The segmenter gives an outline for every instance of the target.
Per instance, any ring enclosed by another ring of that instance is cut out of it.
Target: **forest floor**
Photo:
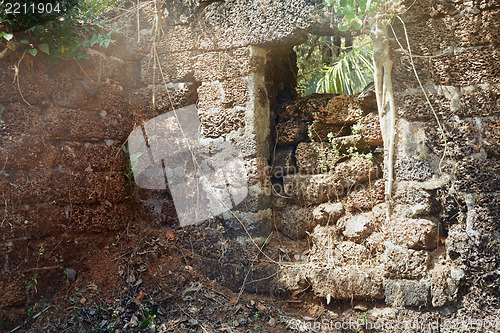
[[[142,222],[119,235],[100,235],[99,241],[89,240],[84,253],[80,253],[82,260],[75,268],[76,277],[61,274],[61,279],[53,278],[52,289],[40,284],[37,288],[38,293],[33,295],[28,309],[20,312],[19,321],[3,328],[5,332],[352,332],[467,332],[472,331],[497,332],[500,324],[500,310],[482,298],[480,289],[472,287],[465,291],[460,304],[438,309],[395,309],[387,306],[381,301],[368,302],[360,301],[336,301],[326,304],[326,300],[317,298],[308,290],[292,295],[274,294],[258,295],[254,293],[234,292],[207,278],[197,267],[192,255],[182,241],[191,229],[176,227],[160,227]],[[275,232],[271,242],[278,242],[269,248],[286,248],[287,258],[294,261],[308,245],[290,241]],[[44,293],[44,290],[55,290],[50,294]]]

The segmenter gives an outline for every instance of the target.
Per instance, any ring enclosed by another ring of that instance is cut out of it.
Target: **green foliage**
[[[331,54],[334,50],[334,46],[331,37],[324,37],[309,35],[307,41],[300,45],[294,47],[297,57],[298,74],[297,77],[297,92],[301,95],[308,95],[313,92],[308,91],[308,87],[310,82],[317,79],[316,78],[325,65],[330,63],[332,59]]]
[[[298,72],[297,79],[297,92],[302,96],[314,93],[353,94],[362,91],[367,84],[373,81],[373,44],[371,40],[368,36],[361,36],[354,38],[353,45],[345,48],[345,44],[338,47],[334,45],[333,37],[319,37],[309,36],[308,41],[301,45],[296,47]]]
[[[343,17],[342,21],[338,22],[338,29],[341,31],[346,31],[353,27],[356,30],[360,30],[367,14],[376,11],[380,3],[380,0],[325,0],[325,5],[332,7],[337,15]]]
[[[311,140],[312,145],[318,155],[318,162],[322,172],[327,172],[335,170],[335,165],[340,161],[348,158],[372,161],[373,157],[371,152],[361,154],[355,146],[347,147],[346,153],[342,153],[336,138],[338,138],[338,134],[330,132],[327,136],[330,145],[323,145],[315,141],[313,134],[311,130],[312,124],[309,127],[308,135]],[[357,123],[351,126],[351,134],[360,138],[363,128],[359,120]],[[345,146],[347,144],[344,139],[341,145]]]
[[[7,42],[13,42],[10,48],[31,54],[35,56],[41,52],[48,55],[52,55],[56,58],[78,59],[87,58],[86,48],[96,45],[107,47],[115,41],[111,38],[115,31],[105,32],[101,29],[105,22],[97,16],[114,4],[117,0],[88,0],[84,1],[72,0],[50,0],[43,3],[36,1],[24,1],[19,10],[20,14],[14,12],[15,8],[10,5],[16,2],[0,1],[0,45],[5,47]]]
[[[347,52],[341,54],[336,62],[331,66],[325,66],[321,72],[318,80],[310,82],[309,89],[317,93],[322,93],[345,94],[351,95],[361,91],[369,82],[373,81],[373,75],[374,71],[373,62],[373,45],[369,37],[365,36]]]
[[[145,309],[145,311],[146,319],[139,324],[138,328],[142,330],[142,329],[146,329],[149,327],[152,333],[155,333],[157,330],[157,325],[155,322],[156,317],[158,308],[157,306],[153,306],[151,310],[151,312],[149,309]]]
[[[131,195],[125,197],[125,199],[132,199],[136,195],[138,188],[139,187],[134,186],[134,171],[137,165],[138,161],[138,160],[143,153],[144,152],[138,152],[130,156],[130,163],[125,172],[125,175],[128,181],[126,185],[126,186],[131,187],[135,188],[134,189],[131,194]],[[129,149],[125,146],[123,146],[122,149],[125,153],[129,154]]]

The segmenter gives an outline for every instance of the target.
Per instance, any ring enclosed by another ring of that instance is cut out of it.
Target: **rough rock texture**
[[[346,238],[354,241],[359,242],[366,238],[373,232],[374,228],[373,218],[372,214],[370,212],[351,216],[346,216],[337,222],[343,234]]]
[[[370,82],[357,97],[357,101],[360,109],[364,111],[365,112],[373,112],[378,110],[374,84]]]
[[[303,203],[319,204],[331,200],[335,200],[344,195],[349,191],[352,186],[366,181],[369,179],[375,179],[379,171],[378,167],[372,162],[365,159],[349,159],[351,160],[339,163],[332,174],[304,175],[289,175],[284,178],[284,188],[286,193],[292,197],[295,201]]]
[[[298,171],[302,174],[314,174],[323,173],[333,169],[335,165],[341,159],[334,151],[329,143],[302,142],[298,144],[295,154]]]
[[[405,25],[397,21],[390,30],[390,55],[393,62],[392,77],[396,110],[395,155],[394,159],[395,177],[392,206],[394,222],[384,224],[383,231],[395,244],[414,249],[439,253],[443,250],[438,244],[438,236],[446,237],[445,246],[447,257],[428,272],[424,283],[394,281],[385,285],[386,302],[399,305],[396,289],[404,290],[401,304],[441,307],[457,301],[457,292],[461,287],[460,281],[465,281],[464,293],[485,279],[489,281],[480,287],[484,294],[490,294],[500,283],[499,276],[491,273],[499,269],[494,258],[498,256],[498,221],[500,217],[498,206],[498,159],[499,75],[497,58],[499,53],[497,28],[498,2],[483,1],[479,3],[426,1],[417,1],[401,17]],[[412,54],[431,58],[414,57],[412,67],[408,54],[398,51],[401,47],[397,40],[404,42],[406,34],[410,38]],[[415,75],[415,70],[425,90],[424,94]],[[411,289],[422,291],[411,296]]]
[[[321,143],[324,142],[329,142],[329,135],[336,137],[346,136],[350,134],[350,127],[347,125],[334,125],[323,123],[324,122],[313,121],[309,127],[309,132],[310,130],[311,135],[310,139],[315,142]]]
[[[343,95],[322,95],[316,94],[302,99],[297,102],[296,107],[304,120],[314,120],[325,123],[335,125],[353,124],[363,116],[364,112],[358,108],[355,98],[356,97]]]
[[[465,275],[463,270],[444,264],[446,265],[438,265],[432,269],[430,273],[431,279],[431,289],[432,305],[435,307],[440,307],[457,301],[458,291],[461,281]]]
[[[384,144],[380,127],[379,118],[378,113],[370,112],[365,116],[361,119],[360,124],[361,129],[360,134],[366,143],[367,144],[373,146],[383,146]]]
[[[308,127],[306,122],[296,119],[292,119],[285,122],[280,123],[276,125],[275,141],[278,146],[282,146],[294,144],[307,140],[307,131]]]
[[[324,203],[314,207],[312,213],[313,217],[317,224],[322,225],[327,225],[334,224],[344,213],[344,206],[340,203]]]
[[[418,250],[432,250],[436,248],[438,244],[438,230],[436,223],[426,219],[406,219],[402,220],[396,220],[385,223],[382,228],[384,233],[388,239],[397,244],[401,244],[411,249]]]
[[[387,274],[387,278],[392,279],[407,279],[418,280],[422,278],[427,274],[430,264],[430,256],[428,252],[424,251],[417,251],[409,249],[386,242],[385,247],[386,249],[382,258]]]
[[[431,304],[430,293],[430,281],[427,279],[423,279],[419,281],[402,279],[400,280],[385,280],[384,283],[385,303],[394,307],[412,307],[427,306]]]
[[[382,280],[379,270],[356,266],[348,266],[341,268],[317,268],[307,275],[315,293],[318,297],[347,300],[354,299],[379,299],[383,298]]]
[[[305,237],[307,232],[311,231],[317,223],[313,217],[311,209],[306,207],[292,206],[286,206],[282,211],[282,215],[278,223],[278,230],[290,238],[295,239],[300,239]]]
[[[356,213],[372,209],[375,206],[385,201],[385,183],[384,179],[380,179],[374,180],[373,179],[368,182],[363,183],[356,185],[353,189],[347,196],[342,199],[343,204],[346,210],[352,213]]]

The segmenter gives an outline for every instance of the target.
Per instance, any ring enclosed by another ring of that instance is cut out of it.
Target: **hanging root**
[[[384,163],[387,167],[386,172],[387,181],[386,182],[385,193],[388,204],[387,213],[387,217],[389,220],[391,216],[392,196],[392,190],[394,179],[394,152],[395,130],[395,109],[391,75],[392,65],[392,61],[389,55],[389,49],[387,27],[387,23],[383,16],[376,15],[372,23],[371,37],[374,44],[374,80],[381,130],[383,138],[385,150]]]

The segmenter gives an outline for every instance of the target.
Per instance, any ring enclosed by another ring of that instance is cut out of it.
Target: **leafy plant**
[[[125,172],[125,175],[128,180],[126,186],[133,187],[134,187],[134,171],[137,165],[138,161],[138,160],[143,153],[144,152],[138,152],[130,156],[130,163]],[[129,199],[133,198],[136,194],[138,189],[139,188],[135,186],[134,190],[132,191],[131,195],[125,197],[125,199]],[[125,146],[123,146],[122,149],[125,153],[129,153],[129,149]]]
[[[22,15],[13,13],[6,2],[0,1],[0,45],[22,55],[27,53],[35,57],[41,52],[49,55],[53,55],[52,60],[59,58],[74,59],[78,60],[87,57],[86,48],[96,45],[107,47],[115,42],[112,38],[114,31],[104,32],[103,28],[105,21],[97,16],[114,4],[116,0],[107,1],[103,0],[88,0],[84,1],[72,0],[53,0],[44,2],[44,6],[40,12],[37,6],[43,4],[38,1],[25,1],[21,9]]]
[[[373,46],[370,37],[366,36],[356,44],[347,52],[341,54],[336,62],[331,66],[325,66],[316,80],[310,82],[309,91],[320,93],[347,94],[351,95],[361,91],[369,82],[373,81],[373,75],[374,71],[373,62]]]
[[[152,333],[155,333],[157,330],[157,325],[155,322],[156,317],[158,308],[157,306],[153,306],[151,310],[151,312],[149,309],[145,309],[145,311],[146,319],[139,324],[138,328],[141,329],[146,329],[149,327]]]
[[[360,30],[367,14],[376,11],[381,1],[379,0],[325,0],[325,5],[332,7],[337,15],[343,17],[342,21],[338,22],[338,29],[341,31],[346,31],[353,27],[356,30]]]

